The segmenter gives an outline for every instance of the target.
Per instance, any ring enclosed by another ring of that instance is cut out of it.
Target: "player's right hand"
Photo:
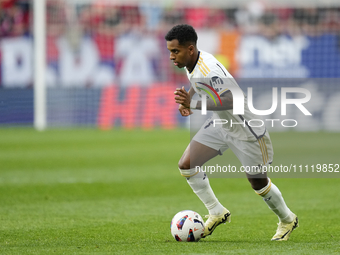
[[[191,109],[185,107],[181,104],[179,104],[179,110],[182,116],[186,116],[184,117],[191,115],[193,112],[192,113]]]
[[[190,95],[185,89],[183,85],[182,88],[176,88],[176,91],[173,93],[177,96],[175,96],[175,101],[176,103],[181,104],[187,108],[190,108],[190,104],[191,98],[190,100]]]

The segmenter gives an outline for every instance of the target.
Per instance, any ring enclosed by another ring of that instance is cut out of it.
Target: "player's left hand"
[[[175,98],[175,102],[182,105],[187,108],[190,108],[190,101],[191,101],[189,93],[184,89],[184,85],[182,88],[177,88],[175,92],[173,93],[176,95]]]
[[[179,109],[180,112],[182,116],[186,117],[194,113],[191,111],[191,109],[185,107],[181,104],[180,104],[178,109]]]

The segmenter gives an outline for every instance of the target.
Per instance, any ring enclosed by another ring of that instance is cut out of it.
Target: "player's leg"
[[[211,188],[208,178],[205,173],[198,170],[203,164],[219,154],[218,151],[194,140],[193,139],[186,149],[181,158],[178,164],[180,172],[182,176],[186,177],[188,183],[194,192],[200,199],[204,204],[211,214],[220,215],[223,211],[223,206],[219,202]]]
[[[263,200],[274,213],[278,216],[279,220],[278,227],[276,233],[272,238],[272,240],[279,241],[284,241],[289,239],[291,233],[298,225],[298,219],[296,215],[290,210],[286,204],[280,191],[276,185],[272,183],[272,181],[266,177],[267,183],[264,187],[264,179],[262,178],[258,179],[253,176],[247,176],[252,186],[256,193],[261,196]]]
[[[290,210],[286,204],[280,191],[276,185],[268,178],[266,172],[259,174],[247,174],[247,177],[251,185],[255,192],[263,198],[263,200],[274,213],[278,216],[279,220],[279,226],[276,233],[272,239],[273,240],[288,240],[290,234],[298,225],[298,219],[296,215]],[[269,135],[264,137],[260,143],[255,145],[262,145],[261,156],[262,160],[267,159],[264,163],[267,167],[272,160],[273,156],[273,152],[272,145],[270,140]],[[257,150],[254,146],[253,150]]]
[[[208,220],[205,223],[205,229],[203,237],[211,235],[218,225],[226,222],[230,222],[230,211],[223,207],[216,197],[210,185],[209,180],[205,173],[201,171],[197,171],[199,167],[203,165],[203,164],[219,154],[219,150],[210,147],[198,142],[193,139],[183,154],[179,162],[179,169],[182,175],[187,178],[188,183],[194,192],[200,199],[205,205],[209,212]],[[200,135],[194,138],[200,140]],[[215,142],[215,144],[211,146],[217,146]]]
[[[271,182],[266,173],[262,171],[264,167],[262,166],[268,166],[273,159],[273,150],[269,135],[267,132],[262,138],[255,142],[241,141],[231,137],[227,137],[227,143],[230,149],[233,151],[247,171],[247,177],[252,187],[257,194],[261,196],[270,209],[278,216],[280,223],[277,232],[271,240],[287,240],[293,229],[297,227],[298,224],[296,215],[290,211],[285,202],[279,189]]]
[[[263,173],[256,175],[251,175],[246,173],[247,178],[250,183],[252,188],[256,191],[256,190],[260,190],[268,185],[269,179],[268,181],[267,173]]]
[[[257,194],[261,196],[268,206],[278,217],[280,222],[290,223],[294,220],[295,216],[288,207],[285,202],[280,191],[275,184],[273,184],[271,180],[267,178],[266,174],[260,174],[260,176],[252,175],[247,174],[247,177],[252,187]]]
[[[195,166],[201,166],[208,161],[218,155],[219,155],[219,151],[194,140],[192,140],[184,152],[178,164],[180,169],[188,169],[195,168]]]

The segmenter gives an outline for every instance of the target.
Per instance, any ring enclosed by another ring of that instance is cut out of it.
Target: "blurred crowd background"
[[[199,37],[198,45],[200,49],[213,53],[235,78],[300,78],[340,78],[340,7],[318,7],[311,4],[308,8],[284,7],[276,7],[262,1],[251,1],[237,7],[198,6],[194,8],[179,4],[138,1],[133,4],[126,4],[122,1],[105,1],[101,0],[85,1],[47,0],[46,14],[47,30],[46,44],[47,52],[46,84],[53,95],[60,93],[60,97],[49,95],[50,121],[57,120],[61,116],[67,116],[66,112],[60,113],[59,103],[65,105],[65,98],[69,98],[68,104],[74,105],[75,99],[82,102],[87,100],[97,102],[86,107],[89,111],[93,111],[90,120],[75,120],[73,115],[71,123],[98,123],[100,109],[103,104],[104,93],[111,102],[117,93],[116,104],[121,105],[129,100],[126,89],[137,90],[141,88],[188,86],[185,70],[178,69],[171,64],[164,36],[171,27],[177,24],[187,23],[195,28]],[[8,92],[7,88],[33,88],[33,6],[31,0],[0,0],[0,86],[3,102],[7,102],[8,114],[0,113],[0,123],[7,123],[13,114],[8,97],[15,102],[22,91]],[[77,97],[64,88],[77,88]],[[32,119],[26,111],[26,122]],[[115,121],[110,120],[107,125],[114,126]],[[22,96],[30,102],[32,96]],[[90,92],[80,89],[95,89]]]
[[[218,8],[200,7],[190,8],[178,6],[163,6],[144,2],[134,5],[113,4],[109,1],[94,1],[90,3],[82,4],[59,0],[47,0],[47,34],[48,82],[49,86],[107,86],[114,83],[120,86],[128,86],[138,84],[142,86],[149,86],[156,81],[166,81],[185,82],[185,73],[172,67],[168,57],[164,36],[173,25],[184,23],[191,24],[198,31],[200,48],[214,54],[235,77],[336,77],[340,76],[340,8],[274,8],[256,0],[238,8]],[[32,2],[27,0],[1,0],[0,17],[0,35],[2,43],[2,75],[1,86],[24,87],[32,83],[32,76],[26,60],[33,55],[26,52],[20,56],[20,50],[31,48],[32,30]],[[12,56],[20,57],[23,63],[9,63]],[[26,79],[14,78],[20,71],[26,75]],[[330,64],[336,66],[337,70],[333,70]],[[273,70],[268,73],[268,68]]]

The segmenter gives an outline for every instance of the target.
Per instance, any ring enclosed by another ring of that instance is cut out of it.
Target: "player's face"
[[[175,39],[171,41],[167,41],[167,47],[170,52],[170,60],[173,61],[174,65],[180,68],[186,67],[190,62],[192,53],[192,45],[190,46],[186,46],[180,45],[177,39]]]

